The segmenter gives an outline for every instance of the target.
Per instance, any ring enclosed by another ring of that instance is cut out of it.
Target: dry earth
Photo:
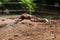
[[[16,23],[16,19],[19,19],[17,18],[15,19],[14,17],[13,21],[10,17],[10,19],[6,18],[0,18],[0,40],[60,40],[60,20],[49,20],[49,22],[33,22],[29,20],[26,19],[18,22],[19,23]]]

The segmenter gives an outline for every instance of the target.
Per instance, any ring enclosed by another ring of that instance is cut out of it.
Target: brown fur
[[[26,13],[22,14],[20,18],[23,20],[25,19],[29,19],[29,21],[32,17],[32,16]]]

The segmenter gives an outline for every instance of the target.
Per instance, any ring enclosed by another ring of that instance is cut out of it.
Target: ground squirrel
[[[23,20],[25,19],[29,19],[29,21],[32,17],[33,16],[26,13],[25,13],[23,14],[22,14],[20,18]]]
[[[26,19],[30,20],[34,22],[48,22],[48,19],[44,18],[46,19],[42,19],[37,17],[33,15],[30,15],[26,13],[25,13],[21,15],[20,18],[22,20]]]

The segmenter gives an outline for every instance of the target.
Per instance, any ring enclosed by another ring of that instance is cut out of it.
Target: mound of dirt
[[[0,22],[1,23],[3,24],[4,23],[5,24],[6,23],[6,25],[1,28],[0,28],[0,40],[60,40],[60,31],[59,30],[60,30],[60,20],[49,20],[48,22],[39,22],[44,19],[39,19],[40,21],[36,22],[36,21],[31,21],[31,19],[26,19],[24,18],[24,20],[22,20],[21,18],[15,19],[13,21],[12,19],[4,19],[3,21],[1,20],[0,21],[2,21],[2,22]],[[2,22],[4,22],[2,23]],[[37,20],[37,19],[36,19]],[[8,25],[9,24],[9,25]]]

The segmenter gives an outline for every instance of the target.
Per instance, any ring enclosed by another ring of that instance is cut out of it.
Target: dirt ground
[[[23,20],[17,23],[14,22],[17,20],[13,19],[15,20],[10,19],[6,19],[4,20],[3,18],[3,21],[0,17],[0,40],[60,40],[60,20],[49,20],[49,22],[33,22],[29,20]]]

